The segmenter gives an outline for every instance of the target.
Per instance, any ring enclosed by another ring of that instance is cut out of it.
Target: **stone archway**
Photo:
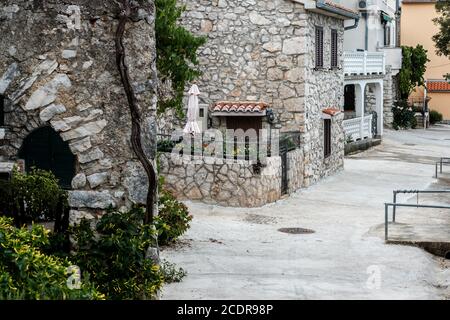
[[[45,126],[32,131],[24,140],[21,148],[18,153],[18,157],[25,160],[25,167],[27,172],[33,167],[44,170],[51,171],[58,179],[61,186],[66,189],[70,189],[72,180],[76,172],[75,166],[76,162],[76,157],[71,151],[68,143],[64,141],[58,133],[54,129],[49,126]]]

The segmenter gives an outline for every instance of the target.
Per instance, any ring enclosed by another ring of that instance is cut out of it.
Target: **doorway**
[[[33,167],[44,170],[51,171],[59,181],[60,187],[67,189],[71,189],[71,182],[75,174],[75,164],[76,158],[72,153],[67,142],[62,139],[57,132],[50,127],[46,126],[38,129],[30,133],[25,139],[19,153],[19,158],[24,159],[26,172],[29,172]]]

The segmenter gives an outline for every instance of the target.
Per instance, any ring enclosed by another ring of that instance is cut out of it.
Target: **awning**
[[[386,13],[382,11],[381,12],[381,18],[383,22],[388,23],[386,22],[390,22],[394,19],[392,18]]]
[[[220,101],[211,106],[210,111],[213,116],[266,116],[266,110],[269,106],[268,104],[263,102],[237,101]]]
[[[334,108],[327,108],[322,110],[322,118],[325,119],[330,119],[335,116],[341,113],[342,111],[340,109]]]

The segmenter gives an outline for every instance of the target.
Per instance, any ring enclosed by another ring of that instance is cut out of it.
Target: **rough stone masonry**
[[[32,132],[41,127],[50,126],[68,143],[71,151],[76,156],[75,172],[69,197],[72,223],[82,217],[92,217],[102,213],[110,205],[119,208],[129,207],[133,203],[145,203],[147,181],[145,173],[131,150],[130,141],[131,123],[127,101],[116,64],[115,45],[115,36],[120,10],[117,2],[110,0],[1,0],[0,9],[0,94],[5,100],[6,115],[4,135],[0,137],[0,160],[16,160],[24,139]],[[147,157],[154,159],[154,138],[156,134],[154,119],[156,107],[156,79],[154,21],[155,13],[153,0],[138,0],[141,10],[128,24],[125,34],[126,60],[139,107],[142,115],[143,143]]]

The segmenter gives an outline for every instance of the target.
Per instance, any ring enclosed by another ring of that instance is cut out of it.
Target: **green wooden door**
[[[19,153],[19,157],[25,160],[25,163],[27,172],[33,167],[53,172],[54,175],[59,179],[60,185],[64,188],[71,188],[71,182],[75,174],[75,158],[70,149],[67,142],[63,141],[61,137],[50,127],[44,127],[34,131],[25,139],[22,147]]]

